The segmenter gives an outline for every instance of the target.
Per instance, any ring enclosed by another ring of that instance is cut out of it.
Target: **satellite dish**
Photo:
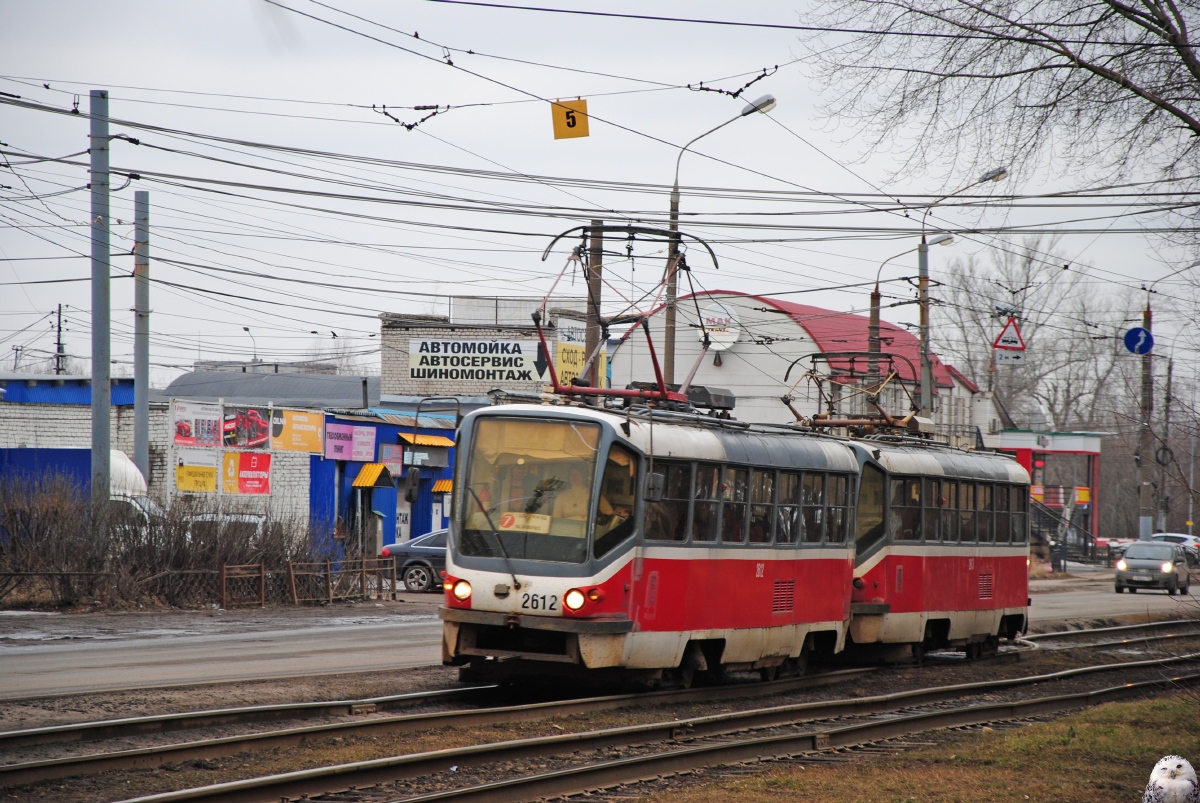
[[[711,303],[700,310],[702,327],[698,329],[698,339],[703,342],[704,334],[706,330],[710,340],[710,348],[717,351],[723,351],[730,348],[739,341],[741,334],[740,322],[735,312],[725,305],[718,303]]]

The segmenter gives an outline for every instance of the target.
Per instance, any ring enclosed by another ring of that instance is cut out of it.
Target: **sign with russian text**
[[[416,381],[447,381],[524,382],[545,381],[548,376],[546,359],[539,353],[539,342],[535,340],[442,340],[410,339],[409,379]]]
[[[175,487],[177,491],[188,493],[217,493],[218,489],[217,475],[219,453],[212,451],[185,449],[176,452]]]
[[[175,446],[196,447],[220,447],[223,437],[221,408],[220,404],[190,402],[173,399],[172,406],[173,442]]]
[[[324,414],[318,412],[275,409],[271,413],[271,449],[277,450],[306,452],[320,454],[323,450],[323,438]]]
[[[710,348],[719,351],[728,349],[739,341],[741,332],[740,322],[737,315],[731,308],[719,303],[713,303],[704,307],[700,312],[702,327],[697,330],[697,338],[702,341],[706,332],[709,338]]]
[[[581,375],[587,359],[586,344],[586,326],[582,324],[566,324],[560,319],[557,332],[555,367],[560,384],[570,385],[573,380]],[[606,351],[602,349],[597,357],[598,367],[598,387],[605,387],[607,374]]]
[[[222,491],[226,494],[246,494],[261,495],[270,494],[270,476],[271,454],[251,452],[224,452],[222,464]]]
[[[559,100],[551,102],[554,139],[589,137],[589,121],[586,100],[578,98],[574,100]]]
[[[332,423],[325,425],[325,450],[324,455],[326,459],[360,462],[374,462],[375,450],[375,428]]]

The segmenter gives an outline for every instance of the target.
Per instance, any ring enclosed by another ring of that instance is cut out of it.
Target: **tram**
[[[550,397],[538,404],[500,404],[468,414],[461,425],[441,617],[444,664],[463,667],[465,677],[496,680],[577,673],[620,673],[654,682],[690,684],[697,675],[756,669],[766,678],[803,671],[810,658],[869,648],[901,650],[919,660],[927,649],[956,648],[976,656],[1024,630],[1027,615],[1028,475],[1013,460],[997,455],[964,451],[904,437],[875,436],[853,439],[646,407],[601,409]]]

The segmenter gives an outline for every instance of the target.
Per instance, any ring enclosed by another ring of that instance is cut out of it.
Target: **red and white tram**
[[[515,677],[585,670],[614,670],[689,683],[695,672],[731,669],[801,670],[810,653],[833,655],[850,644],[910,644],[918,657],[925,647],[989,648],[1025,625],[1028,476],[1008,458],[886,439],[850,440],[688,414],[544,404],[498,406],[475,411],[462,421],[445,583],[443,660],[479,677]]]

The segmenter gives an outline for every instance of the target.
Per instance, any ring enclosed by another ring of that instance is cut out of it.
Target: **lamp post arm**
[[[681,148],[677,158],[672,190],[672,200],[676,203],[678,202],[679,186],[679,175],[682,156],[699,140],[741,118],[744,115],[742,115],[732,118],[697,136],[691,140]]]

